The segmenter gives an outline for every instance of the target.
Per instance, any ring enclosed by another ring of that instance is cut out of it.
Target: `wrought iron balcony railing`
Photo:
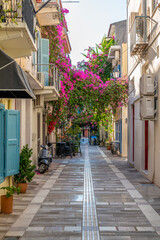
[[[57,68],[54,64],[37,64],[38,66],[38,80],[46,87],[55,87],[55,90],[56,88],[57,92],[59,92],[61,87],[61,76],[58,69]]]
[[[147,47],[151,36],[157,25],[157,21],[156,23],[154,20],[147,16],[136,16],[133,24],[131,29],[130,36],[130,48],[131,56],[136,55],[142,55]]]
[[[32,0],[9,0],[7,1],[3,1],[5,2],[1,5],[0,6],[0,17],[2,22],[4,23],[11,22],[16,22],[14,23],[18,24],[18,22],[24,22],[26,23],[31,34],[34,40],[35,40],[35,26],[36,22],[35,17],[35,11],[34,6],[32,2]]]

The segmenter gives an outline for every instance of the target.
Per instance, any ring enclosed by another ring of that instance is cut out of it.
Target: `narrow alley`
[[[99,147],[85,145],[82,149],[83,152],[82,157],[77,156],[73,158],[55,159],[50,170],[43,175],[37,174],[34,179],[30,184],[27,193],[14,197],[14,212],[10,215],[0,214],[0,239],[9,240],[83,240],[160,240],[160,189],[151,183],[138,172],[128,164],[126,159],[111,155],[110,151]]]

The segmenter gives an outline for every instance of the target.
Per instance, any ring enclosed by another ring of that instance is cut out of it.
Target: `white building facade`
[[[128,65],[129,87],[128,121],[128,157],[129,161],[135,168],[141,172],[150,180],[154,182],[159,186],[160,186],[160,132],[160,120],[159,116],[160,108],[160,98],[159,94],[160,78],[160,54],[159,50],[160,42],[160,1],[152,0],[127,0],[127,12],[128,48]]]

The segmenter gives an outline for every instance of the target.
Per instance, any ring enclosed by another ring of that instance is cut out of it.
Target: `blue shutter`
[[[38,72],[43,72],[44,74],[45,79],[44,81],[44,85],[47,86],[49,85],[49,39],[47,39],[39,38],[38,45],[38,64],[43,64],[41,65],[37,65],[39,66],[38,68]],[[42,65],[45,64],[47,65]]]
[[[15,110],[6,110],[5,113],[5,176],[9,176],[17,174],[19,171],[19,167],[20,143],[19,145],[20,139],[20,112]]]
[[[120,153],[122,153],[122,120],[120,120],[119,125],[120,131],[120,135],[119,139],[120,143]]]
[[[37,63],[40,64],[41,64],[41,42],[40,38],[41,40],[40,36],[40,32],[38,30],[37,35],[37,41],[38,45],[37,58]],[[41,65],[38,65],[38,72],[41,72]]]
[[[119,77],[121,77],[121,65],[119,63],[118,67],[119,73]]]
[[[4,105],[0,104],[0,182],[1,184],[4,180]]]

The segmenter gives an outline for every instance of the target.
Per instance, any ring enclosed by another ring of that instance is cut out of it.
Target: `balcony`
[[[149,44],[150,40],[157,25],[157,21],[156,23],[154,20],[147,16],[136,16],[133,24],[131,29],[130,36],[130,50],[131,56],[138,55],[143,55],[147,48]]]
[[[111,46],[109,51],[108,58],[108,62],[112,62],[112,68],[114,68],[118,63],[119,65],[120,60],[120,56],[121,46],[119,45],[113,45],[115,46]]]
[[[39,21],[40,26],[54,26],[60,24],[60,1],[58,0],[51,0],[48,4],[37,13],[38,23]],[[46,1],[41,2],[43,3],[39,3],[35,4],[37,5],[37,11]]]
[[[35,12],[34,7],[31,0],[23,0],[23,2],[20,0],[7,0],[9,1],[4,1],[4,3],[1,2],[0,9],[0,15],[2,23],[0,23],[0,48],[2,48],[4,52],[6,52],[10,57],[15,58],[30,56],[32,52],[36,51],[35,38],[35,25],[36,27]]]
[[[38,69],[40,69],[43,71],[37,73],[37,78],[39,82],[43,85],[43,89],[41,90],[36,90],[35,93],[37,95],[44,95],[44,100],[48,102],[51,101],[57,100],[60,95],[59,94],[60,89],[61,77],[57,68],[54,64],[38,64]]]

